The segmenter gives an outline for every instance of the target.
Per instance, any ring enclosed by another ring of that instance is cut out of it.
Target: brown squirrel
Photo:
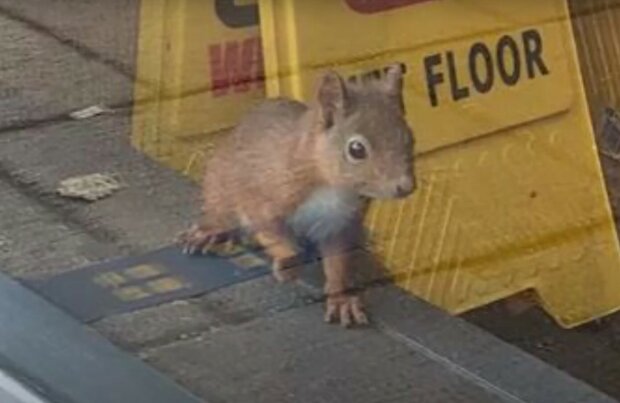
[[[387,67],[383,78],[356,83],[347,82],[335,72],[329,70],[321,79],[314,102],[310,105],[283,98],[268,99],[250,111],[217,147],[214,154],[207,162],[203,185],[204,221],[184,233],[180,239],[186,253],[211,250],[216,244],[227,241],[230,230],[239,227],[247,229],[255,240],[273,260],[273,273],[279,281],[295,278],[293,267],[298,256],[296,237],[308,239],[316,244],[323,260],[327,300],[325,319],[330,322],[337,319],[344,325],[368,323],[359,295],[350,292],[352,285],[348,252],[351,229],[361,224],[363,200],[401,198],[411,195],[415,187],[413,160],[414,137],[406,121],[402,95],[403,72],[400,64]]]

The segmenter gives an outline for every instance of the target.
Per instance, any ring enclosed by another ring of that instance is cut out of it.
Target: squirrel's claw
[[[362,302],[359,296],[351,295],[328,296],[325,317],[325,321],[329,323],[334,323],[338,318],[341,325],[348,328],[354,325],[365,325],[369,323],[368,318],[364,311]]]
[[[205,254],[212,250],[215,245],[224,242],[228,239],[225,234],[219,233],[205,229],[197,225],[195,225],[187,231],[181,234],[177,238],[177,243],[182,246],[184,254],[193,255],[198,253]]]

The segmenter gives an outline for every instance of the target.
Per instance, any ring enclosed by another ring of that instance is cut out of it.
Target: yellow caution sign
[[[620,309],[620,256],[616,231],[605,190],[580,75],[568,11],[564,0],[533,1],[388,0],[377,2],[358,0],[260,0],[268,95],[310,100],[320,73],[332,67],[356,81],[382,74],[384,66],[400,60],[406,66],[405,85],[408,119],[417,136],[417,169],[422,188],[407,201],[373,203],[366,221],[378,253],[401,287],[455,314],[531,289],[536,291],[544,308],[563,326],[572,327]]]
[[[134,110],[132,141],[136,147],[161,162],[195,176],[200,174],[199,166],[206,146],[215,139],[215,135],[233,126],[241,115],[256,101],[264,98],[264,77],[261,42],[258,21],[258,6],[255,1],[215,0],[150,0],[142,2],[140,19],[135,112]]]

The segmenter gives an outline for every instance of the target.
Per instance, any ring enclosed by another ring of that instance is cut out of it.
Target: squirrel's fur
[[[219,145],[207,163],[203,183],[204,221],[187,232],[182,239],[187,251],[207,250],[216,243],[223,241],[230,230],[239,227],[249,230],[257,241],[273,259],[274,274],[280,279],[290,279],[297,252],[296,237],[303,237],[318,244],[323,260],[326,277],[327,320],[339,316],[342,324],[367,322],[359,297],[346,292],[351,286],[347,250],[350,240],[345,236],[347,229],[360,221],[362,198],[397,198],[407,196],[413,192],[415,185],[413,162],[414,137],[406,121],[402,93],[403,81],[401,67],[394,65],[387,69],[383,79],[356,84],[346,83],[336,72],[328,72],[322,77],[315,101],[310,105],[283,98],[266,100],[249,112]]]

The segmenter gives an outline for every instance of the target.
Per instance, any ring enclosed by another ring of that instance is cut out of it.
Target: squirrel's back
[[[310,105],[284,98],[265,100],[246,114],[233,131],[223,141],[207,164],[204,182],[205,215],[245,217],[264,215],[266,219],[296,217],[296,222],[303,223],[302,227],[312,226],[318,215],[331,222],[344,211],[350,215],[346,205],[355,204],[356,197],[383,198],[404,197],[411,193],[415,185],[413,169],[413,135],[404,117],[401,70],[394,68],[388,70],[386,80],[358,85],[345,83],[336,73],[324,76],[315,101]]]
[[[360,201],[364,198],[402,198],[412,193],[415,187],[413,164],[414,137],[405,119],[405,107],[402,96],[403,80],[401,66],[393,65],[386,69],[384,79],[377,82],[348,83],[336,72],[328,72],[322,77],[315,99],[307,106],[299,102],[281,98],[264,101],[246,114],[234,130],[222,140],[207,163],[204,184],[204,220],[183,236],[186,251],[209,250],[215,245],[230,240],[229,230],[241,227],[247,230],[272,259],[274,274],[280,281],[293,278],[291,268],[298,264],[298,238],[309,240],[318,245],[325,271],[325,291],[327,295],[326,319],[331,321],[337,315],[343,325],[368,323],[358,296],[350,293],[351,283],[349,249],[363,232],[360,226],[363,209]]]
[[[316,178],[316,173],[296,156],[299,143],[304,135],[303,119],[309,111],[308,106],[300,102],[283,98],[266,99],[249,111],[232,131],[220,142],[212,158],[208,159],[203,184],[205,205],[204,210],[207,215],[220,214],[233,210],[248,208],[253,204],[255,208],[260,208],[260,204],[278,204],[281,211],[292,210],[299,199],[304,197],[304,192]],[[229,216],[237,213],[230,211]]]

